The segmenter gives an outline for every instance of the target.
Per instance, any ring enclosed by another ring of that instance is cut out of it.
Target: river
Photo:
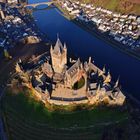
[[[34,11],[33,14],[35,20],[39,28],[43,33],[47,34],[52,41],[56,41],[57,35],[59,32],[59,36],[62,41],[62,42],[66,42],[68,49],[69,52],[74,54],[76,57],[80,57],[83,60],[87,60],[90,55],[94,61],[96,65],[102,69],[103,66],[106,65],[107,70],[110,70],[113,80],[116,81],[118,76],[120,76],[120,83],[122,87],[123,90],[127,93],[132,94],[132,95],[140,100],[140,61],[124,53],[117,49],[112,47],[104,41],[100,40],[89,33],[85,31],[78,26],[76,25],[72,22],[63,17],[58,9],[55,8],[47,10],[42,10]],[[46,1],[47,0],[29,0],[29,3],[34,3]]]

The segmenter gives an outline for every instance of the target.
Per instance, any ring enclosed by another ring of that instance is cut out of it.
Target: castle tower
[[[67,63],[67,48],[65,43],[63,48],[63,46],[60,40],[58,39],[60,38],[58,38],[54,47],[53,49],[52,45],[50,51],[51,57],[52,65],[54,72],[61,73],[63,71],[64,67]]]
[[[110,82],[111,82],[111,76],[109,71],[104,81],[104,84],[106,84]]]

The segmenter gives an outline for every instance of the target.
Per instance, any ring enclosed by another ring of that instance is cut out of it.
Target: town
[[[82,23],[84,23],[84,25],[90,27],[94,32],[95,28],[95,27],[101,32],[106,34],[107,35],[112,39],[120,43],[127,48],[135,51],[139,51],[140,47],[140,16],[135,16],[137,15],[115,13],[109,10],[105,9],[104,9],[101,7],[96,7],[92,4],[87,4],[79,2],[79,1],[64,0],[59,2],[62,8],[66,9],[68,11],[69,15],[74,16],[74,18]]]
[[[27,9],[19,5],[18,7],[16,4],[12,5],[9,3],[1,3],[0,6],[0,35],[1,33],[0,40],[0,52],[2,55],[3,51],[3,49],[6,53],[8,49],[14,47],[17,43],[21,42],[22,43],[37,43],[44,40],[44,34],[41,33],[38,29],[33,19],[31,18],[30,14],[31,13],[27,11]],[[45,41],[49,41],[46,39],[45,37]]]

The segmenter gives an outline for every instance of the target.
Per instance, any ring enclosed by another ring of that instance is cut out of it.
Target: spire
[[[81,69],[83,69],[83,65],[82,61],[80,65]]]
[[[110,70],[108,70],[107,76],[112,76],[110,74]]]
[[[119,85],[119,81],[120,77],[119,76],[114,86],[114,88],[118,87]]]
[[[67,49],[66,44],[65,42],[64,44],[64,49],[66,50]]]
[[[19,63],[16,63],[16,67],[15,68],[16,72],[21,72],[21,69]]]
[[[88,62],[90,65],[91,61],[91,57],[89,57],[89,60]]]
[[[104,64],[103,70],[104,74],[106,73],[106,69]]]
[[[52,52],[53,49],[52,44],[50,49]]]
[[[21,59],[19,59],[19,63],[22,63]]]
[[[54,51],[56,54],[60,54],[63,50],[63,46],[58,36],[56,43],[54,47]]]

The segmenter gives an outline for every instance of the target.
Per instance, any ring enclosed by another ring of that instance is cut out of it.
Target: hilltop
[[[78,0],[80,1],[88,3],[92,3],[96,6],[100,6],[106,9],[108,9],[114,11],[124,13],[128,13],[126,14],[130,13],[133,14],[140,15],[140,1],[138,0]]]

